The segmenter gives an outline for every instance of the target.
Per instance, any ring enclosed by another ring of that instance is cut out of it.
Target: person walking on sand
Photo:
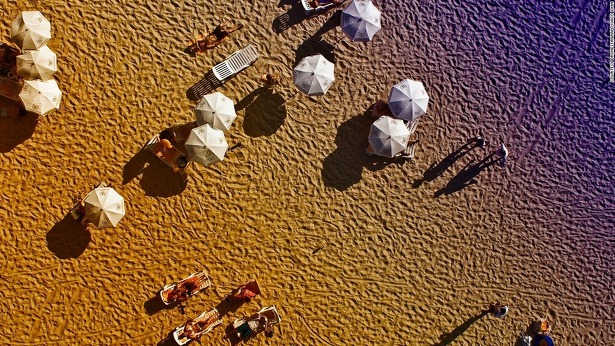
[[[493,314],[495,317],[500,318],[504,317],[508,312],[509,311],[509,307],[505,305],[502,305],[498,300],[497,302],[493,302],[490,304],[488,312]]]
[[[498,152],[500,163],[501,166],[504,167],[506,163],[508,156],[508,150],[504,144],[505,143],[501,143],[501,145],[498,151]]]

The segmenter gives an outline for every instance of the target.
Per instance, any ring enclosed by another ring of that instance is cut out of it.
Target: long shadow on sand
[[[160,291],[158,291],[155,296],[150,299],[144,303],[144,307],[148,315],[153,315],[163,310],[169,310],[173,309],[177,307],[182,304],[180,302],[176,302],[168,305],[164,304],[160,297]]]
[[[486,315],[487,311],[480,312],[481,313],[471,317],[452,331],[449,333],[442,334],[440,337],[440,342],[432,346],[443,346],[447,345],[455,340],[459,336],[465,332],[471,325]]]
[[[139,152],[132,157],[125,165],[123,169],[123,179],[122,184],[124,185],[128,183],[138,176],[141,175],[140,185],[147,196],[164,197],[170,197],[179,194],[184,191],[187,185],[187,180],[184,173],[176,173],[162,161],[156,157],[150,152],[142,148]]]
[[[235,109],[238,111],[245,110],[243,125],[243,129],[246,134],[252,137],[269,136],[275,133],[285,121],[287,113],[284,98],[270,89],[262,87],[253,91],[236,104]]]
[[[0,153],[8,152],[32,136],[38,122],[38,115],[31,113],[27,113],[26,115],[19,117],[0,117]]]
[[[430,166],[423,174],[422,178],[415,180],[412,187],[416,188],[420,187],[424,182],[430,182],[434,180],[441,175],[457,161],[478,146],[474,142],[470,140],[462,146],[454,151],[448,155],[438,163],[434,162]]]
[[[78,258],[85,250],[88,246],[91,240],[91,235],[86,226],[85,226],[78,222],[68,213],[63,219],[56,223],[46,235],[46,239],[48,248],[58,259]]]
[[[322,36],[313,36],[304,41],[295,51],[295,60],[293,66],[296,66],[300,60],[306,57],[319,54],[323,55],[326,59],[335,64],[336,59],[334,51],[334,46],[323,39]]]
[[[498,157],[494,158],[495,154],[494,152],[484,158],[480,161],[474,164],[474,160],[470,161],[463,169],[448,182],[446,186],[440,189],[434,193],[434,197],[437,198],[443,195],[449,195],[459,191],[471,185],[477,184],[478,182],[475,178],[484,170],[501,160]]]

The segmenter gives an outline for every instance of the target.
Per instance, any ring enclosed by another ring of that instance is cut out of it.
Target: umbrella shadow
[[[422,177],[414,181],[413,186],[414,188],[418,188],[425,182],[430,182],[434,180],[441,175],[457,161],[464,156],[477,147],[477,144],[471,140],[470,140],[464,144],[464,145],[452,152],[439,162],[435,162],[431,164],[429,168],[424,172]]]
[[[314,36],[307,39],[296,49],[295,54],[295,60],[293,66],[296,66],[303,58],[319,54],[323,55],[326,59],[335,64],[336,59],[334,51],[334,46],[328,42],[323,39],[322,36]]]
[[[310,17],[305,13],[300,1],[295,1],[291,3],[291,8],[285,13],[275,18],[272,22],[272,28],[275,33],[279,34],[296,25],[300,23],[306,19]]]
[[[58,259],[78,258],[85,250],[91,241],[91,235],[86,226],[85,226],[78,222],[69,214],[67,214],[48,231],[46,235],[46,239],[48,248]]]
[[[24,142],[31,137],[35,130],[39,116],[34,113],[28,112],[22,116],[16,117],[0,117],[0,131],[2,134],[0,137],[0,153],[5,153],[10,151],[20,144]]]
[[[321,37],[322,36],[328,32],[337,28],[341,26],[341,22],[342,10],[336,10],[327,21],[323,24],[319,30],[313,34],[311,38]]]
[[[337,148],[323,160],[322,176],[325,186],[334,188],[340,191],[345,190],[360,181],[362,175],[363,167],[369,165],[370,161],[365,152],[368,142],[368,136],[371,125],[375,119],[371,115],[371,109],[346,121],[339,126],[335,141]]]
[[[141,178],[139,182],[141,187],[144,191],[146,196],[163,197],[169,197],[177,195],[184,191],[187,186],[187,177],[185,173],[176,173],[160,159],[154,156],[154,154],[146,150],[144,146],[141,150],[134,155],[124,166],[123,171],[123,185],[127,184],[140,175]]]
[[[445,333],[440,336],[440,342],[432,346],[444,346],[449,344],[455,340],[459,336],[465,332],[471,325],[486,315],[487,311],[486,310],[481,312],[481,313],[471,317],[464,322],[449,333]]]
[[[495,154],[494,152],[484,158],[480,161],[474,164],[475,160],[471,160],[463,169],[448,182],[446,186],[440,189],[434,193],[434,197],[437,198],[443,195],[449,195],[459,191],[467,187],[478,183],[476,177],[484,170],[501,160],[498,157],[494,158]]]
[[[281,126],[285,121],[287,113],[284,98],[270,89],[263,87],[254,90],[235,105],[236,111],[245,110],[242,128],[247,135],[252,137],[269,136],[274,134]]]

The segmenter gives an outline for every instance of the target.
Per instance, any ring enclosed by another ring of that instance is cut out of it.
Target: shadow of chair
[[[24,116],[18,117],[0,117],[0,153],[4,153],[8,152],[32,136],[38,122],[39,117],[36,113],[27,112]]]
[[[202,79],[193,85],[186,91],[186,95],[188,99],[195,102],[201,99],[205,95],[210,93],[217,88],[225,84],[221,81],[214,75],[213,70],[211,70],[205,74]]]
[[[455,340],[459,336],[465,332],[471,325],[487,314],[487,311],[482,311],[481,313],[471,317],[464,322],[449,333],[442,334],[440,337],[440,342],[433,345],[434,346],[443,346],[447,345]]]
[[[86,226],[85,226],[78,222],[69,214],[66,214],[63,219],[56,223],[46,235],[46,239],[48,248],[58,259],[78,258],[85,250],[88,246],[91,240],[91,235]]]
[[[175,302],[168,305],[164,304],[160,297],[160,291],[158,291],[155,296],[150,299],[144,303],[144,307],[148,315],[153,315],[163,310],[170,310],[175,308],[181,304],[181,302]]]
[[[247,135],[252,137],[269,136],[275,133],[285,121],[287,113],[284,98],[270,89],[263,87],[254,90],[235,105],[236,111],[245,110],[245,113],[242,128]]]
[[[170,332],[164,339],[157,343],[157,346],[178,346],[178,345],[175,341],[173,335],[174,330]]]
[[[291,8],[285,13],[275,18],[272,22],[272,28],[275,33],[279,34],[296,25],[300,23],[310,16],[306,15],[302,6],[297,0],[291,4]]]

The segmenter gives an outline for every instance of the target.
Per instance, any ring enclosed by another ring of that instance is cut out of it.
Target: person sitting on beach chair
[[[193,292],[198,290],[201,284],[201,280],[199,276],[194,276],[183,281],[179,283],[169,292],[167,296],[167,300],[173,302],[182,302],[186,300],[191,296]]]
[[[216,314],[204,320],[189,320],[185,323],[183,331],[179,336],[179,338],[185,337],[192,340],[196,340],[200,338],[209,327],[211,324],[216,323],[219,319],[219,315]]]
[[[180,171],[187,167],[189,161],[187,157],[179,150],[173,146],[172,142],[174,134],[170,130],[170,134],[163,134],[166,130],[160,133],[167,138],[163,138],[158,135],[157,141],[152,140],[153,143],[150,148],[155,155],[166,163],[176,172]],[[172,140],[166,139],[168,138]]]
[[[236,31],[243,28],[243,24],[238,24],[231,26],[229,22],[225,22],[220,24],[207,34],[198,39],[195,39],[193,43],[189,46],[187,50],[190,54],[194,55],[199,54],[209,49],[212,49],[218,46],[227,36]]]

